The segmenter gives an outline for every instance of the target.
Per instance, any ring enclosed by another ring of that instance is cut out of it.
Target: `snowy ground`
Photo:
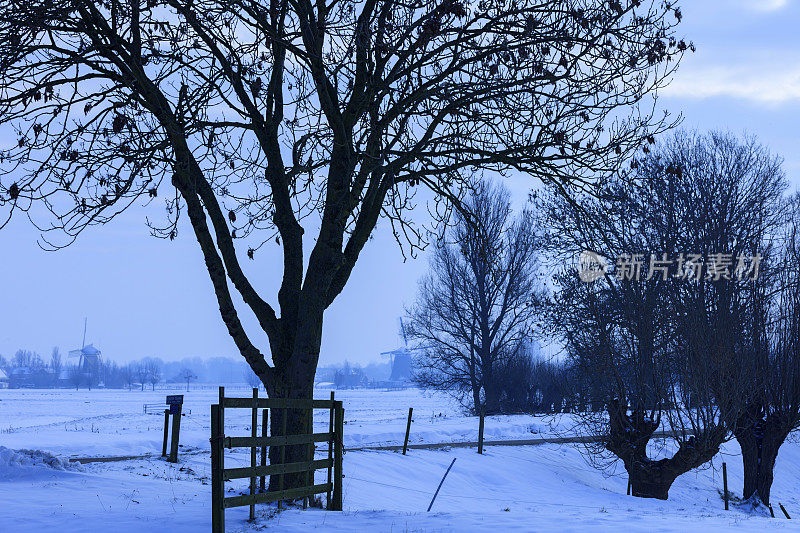
[[[585,463],[580,449],[570,445],[489,447],[482,457],[471,449],[413,450],[406,456],[392,452],[347,452],[344,459],[344,513],[260,507],[256,524],[246,523],[247,507],[226,511],[228,531],[389,531],[473,531],[493,528],[518,531],[626,530],[631,531],[759,531],[765,528],[800,529],[798,522],[756,516],[737,509],[725,513],[721,498],[721,460],[727,461],[731,491],[741,491],[741,470],[736,443],[731,443],[710,468],[682,476],[671,489],[669,502],[651,501],[625,496],[626,476],[605,476]],[[52,457],[140,455],[160,452],[163,417],[142,414],[143,403],[163,403],[166,392],[0,390],[0,448],[0,482],[0,507],[3,511],[1,531],[41,531],[57,527],[61,532],[206,531],[210,528],[209,406],[217,397],[216,388],[187,392],[184,406],[193,412],[182,419],[182,459],[177,466],[152,458],[75,466]],[[452,442],[476,439],[477,419],[461,415],[457,407],[444,398],[415,390],[389,391],[336,391],[346,408],[345,447],[402,443],[408,407],[415,407],[411,442]],[[791,442],[780,453],[773,497],[800,519],[800,445]],[[487,418],[486,439],[536,438],[550,433],[548,420],[525,416]],[[226,434],[249,434],[249,413],[242,411],[238,417],[227,411]],[[457,459],[430,513],[424,512],[439,481],[453,457]],[[246,453],[225,453],[228,466],[248,460]],[[248,390],[228,388],[228,395],[249,396]],[[316,398],[328,398],[328,390],[317,390]],[[328,420],[316,420],[321,431]],[[32,454],[12,450],[43,450]]]

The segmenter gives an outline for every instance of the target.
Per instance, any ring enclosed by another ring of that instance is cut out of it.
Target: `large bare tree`
[[[420,232],[405,216],[416,186],[430,189],[439,216],[458,203],[467,179],[485,172],[513,171],[529,175],[564,193],[591,187],[596,176],[614,171],[623,158],[672,123],[655,110],[654,94],[667,82],[685,51],[694,47],[674,35],[682,15],[677,4],[660,0],[479,1],[310,0],[0,0],[0,125],[12,140],[0,151],[0,202],[6,218],[25,211],[47,232],[45,241],[59,248],[87,227],[108,222],[138,200],[164,199],[167,217],[151,227],[158,236],[176,238],[179,217],[187,217],[202,251],[224,324],[239,350],[273,397],[309,398],[319,356],[324,312],[342,291],[380,216],[389,217],[399,238],[414,248],[421,245]],[[252,285],[241,261],[264,245],[279,247],[284,271],[276,297],[269,298]],[[257,346],[241,323],[235,291],[268,338],[268,346]],[[289,412],[288,431],[304,431],[309,421],[302,413]],[[301,458],[306,451],[289,447],[286,460]],[[273,430],[281,427],[281,416],[272,418]],[[39,217],[43,205],[51,216]]]
[[[682,133],[663,141],[648,154],[643,154],[631,161],[633,180],[611,180],[601,198],[577,207],[557,198],[549,212],[560,253],[575,254],[586,249],[616,262],[616,269],[589,285],[568,273],[559,278],[560,286],[553,315],[556,328],[562,332],[568,352],[592,383],[591,391],[606,410],[583,413],[585,427],[601,441],[592,451],[598,458],[608,454],[622,461],[630,476],[632,491],[635,496],[667,498],[671,484],[680,475],[709,461],[730,436],[746,407],[750,373],[744,363],[754,347],[750,317],[754,316],[751,269],[765,249],[779,220],[779,204],[785,182],[775,159],[753,140],[716,133],[702,135]],[[659,427],[671,431],[672,454],[659,460],[649,458],[648,444]]]
[[[430,273],[421,281],[417,301],[409,312],[408,333],[421,347],[422,355],[415,362],[415,380],[423,386],[447,390],[459,398],[468,398],[471,411],[478,413],[482,405],[490,415],[500,412],[501,402],[500,371],[504,362],[525,348],[525,341],[531,337],[532,322],[536,312],[538,234],[531,213],[523,212],[516,216],[512,215],[510,194],[507,190],[489,182],[482,182],[464,203],[471,218],[459,216],[455,227],[432,254]]]
[[[778,212],[785,213],[786,218],[778,232],[774,249],[764,257],[762,270],[765,274],[759,283],[753,286],[750,296],[753,302],[748,331],[752,337],[751,348],[741,363],[747,376],[746,391],[747,405],[737,421],[734,434],[741,448],[744,471],[743,498],[757,504],[762,503],[769,505],[775,466],[779,450],[791,432],[800,428],[800,199],[794,195]]]

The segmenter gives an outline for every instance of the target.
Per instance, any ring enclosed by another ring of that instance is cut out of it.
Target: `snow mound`
[[[61,459],[50,453],[40,450],[31,450],[27,449],[15,450],[0,446],[0,479],[14,477],[23,477],[27,474],[45,473],[49,471],[83,471],[83,467],[77,463],[71,463],[65,460]]]
[[[744,513],[756,516],[770,517],[771,515],[769,509],[761,500],[757,493],[755,493],[748,499],[735,504],[735,507]]]

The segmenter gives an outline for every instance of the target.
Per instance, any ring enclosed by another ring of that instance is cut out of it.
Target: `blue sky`
[[[236,356],[237,352],[221,321],[200,252],[189,231],[173,242],[150,238],[144,223],[145,211],[137,208],[106,227],[87,232],[72,247],[56,253],[40,251],[36,243],[37,233],[21,219],[0,232],[0,281],[3,297],[0,312],[0,354],[11,356],[20,346],[48,355],[54,345],[66,351],[80,345],[84,315],[89,318],[88,340],[99,346],[107,357],[121,362],[150,355],[172,360],[190,356]],[[800,187],[800,0],[693,0],[681,3],[684,16],[681,32],[698,46],[697,52],[687,57],[671,85],[662,93],[661,104],[674,113],[682,113],[687,127],[752,133],[785,159],[785,169],[794,191]],[[405,262],[386,225],[382,224],[363,254],[348,286],[326,314],[322,355],[322,364],[347,360],[363,363],[380,360],[379,353],[399,345],[397,318],[414,297],[417,281],[426,270],[426,257]],[[280,280],[277,248],[265,249],[247,267],[256,285],[271,299]],[[521,179],[508,184],[521,201],[532,184]],[[245,322],[255,331],[255,320],[244,315]],[[256,335],[253,340],[265,347],[265,339]]]

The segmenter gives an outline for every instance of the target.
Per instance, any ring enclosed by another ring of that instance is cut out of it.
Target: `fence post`
[[[262,437],[267,437],[268,432],[269,412],[267,408],[262,409],[262,432],[261,430]],[[267,447],[262,445],[261,450],[261,466],[266,468],[267,460]],[[262,475],[260,478],[260,489],[263,493],[266,489],[265,480],[266,476]]]
[[[479,428],[478,445],[478,453],[482,455],[483,449],[484,422],[485,408],[482,404],[480,414]]]
[[[225,526],[223,501],[224,495],[223,466],[223,450],[222,409],[220,405],[215,404],[211,406],[211,465],[212,517],[212,533],[224,533]]]
[[[631,482],[630,473],[629,475],[627,485],[627,495],[630,496],[631,494]]]
[[[305,421],[305,433],[309,434],[313,432],[313,407],[307,412],[309,413]],[[312,442],[304,446],[306,462],[312,460],[311,454],[315,444]],[[314,484],[309,482],[309,477],[310,475],[308,469],[303,473],[304,483],[306,487]],[[310,498],[304,495],[302,504],[302,508],[306,510]]]
[[[427,512],[431,512],[430,511],[445,479],[452,467],[456,460],[456,458],[453,458],[437,488],[427,509]]]
[[[181,416],[182,406],[177,404],[176,411],[172,415],[172,435],[170,456],[168,461],[174,463],[178,463],[178,451]]]
[[[330,436],[328,444],[328,459],[327,478],[328,490],[326,496],[326,508],[331,511],[332,479],[333,453],[333,449],[335,438],[335,421],[334,417],[335,405],[335,399],[334,392],[333,389],[330,393],[329,424],[329,430]]]
[[[402,455],[406,455],[410,431],[412,420],[413,407],[409,407],[407,426],[405,436]]]
[[[224,414],[225,410],[224,399],[224,392],[225,390],[223,386],[219,386],[219,397],[220,415],[219,413],[220,421],[220,427],[222,432],[224,433],[224,421],[225,419]],[[222,445],[222,449],[224,449],[224,441]],[[223,459],[224,461],[224,456]]]
[[[729,497],[728,492],[727,473],[726,464],[724,461],[722,464],[723,479],[724,499],[725,511],[729,510]]]
[[[280,411],[282,420],[282,430],[281,435],[286,437],[287,431],[287,415],[288,409],[285,408]],[[281,444],[280,449],[280,464],[283,465],[285,464],[285,452],[286,446]],[[284,474],[280,472],[279,477],[279,491],[283,491],[284,487]],[[278,505],[279,509],[283,509],[283,500],[279,500]]]
[[[253,402],[251,412],[251,437],[256,438],[258,434],[258,388],[254,387],[252,390]],[[250,465],[251,469],[250,486],[250,494],[252,498],[255,495],[256,487],[256,479],[255,472],[257,457],[257,447],[254,445],[250,447]],[[255,502],[251,500],[249,507],[249,520],[252,521],[255,519]]]
[[[779,505],[782,511],[786,517],[787,519],[791,519],[790,515],[788,513],[782,504],[782,503],[779,502]]]
[[[336,422],[335,449],[334,474],[333,510],[340,511],[343,509],[343,485],[342,480],[343,476],[342,467],[343,443],[344,410],[341,400],[335,403],[336,414],[335,412]]]
[[[162,453],[161,457],[166,457],[167,455],[168,432],[169,420],[169,410],[165,409],[164,412],[165,418],[164,423],[163,442],[162,449]]]

